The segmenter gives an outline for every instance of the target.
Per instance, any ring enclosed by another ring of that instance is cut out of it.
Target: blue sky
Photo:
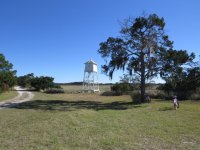
[[[3,53],[10,62],[14,64],[14,69],[18,70],[17,75],[22,75],[33,72],[36,76],[45,75],[54,77],[56,82],[65,82],[82,81],[83,78],[84,64],[87,60],[92,59],[99,65],[99,82],[115,82],[119,81],[119,76],[123,73],[119,71],[115,73],[112,81],[110,81],[108,77],[101,73],[100,66],[104,64],[104,60],[96,53],[99,47],[99,43],[104,41],[110,36],[118,36],[120,28],[119,22],[130,16],[135,18],[143,14],[143,12],[148,14],[153,13],[165,18],[166,26],[166,32],[174,43],[174,48],[188,50],[188,52],[195,52],[199,60],[200,52],[200,37],[200,1],[198,0],[159,0],[86,0],[0,0],[0,53]]]

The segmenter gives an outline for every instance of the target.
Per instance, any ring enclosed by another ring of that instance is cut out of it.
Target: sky
[[[55,78],[55,82],[63,83],[70,82],[82,81],[84,73],[84,63],[92,58],[98,65],[99,77],[99,82],[105,83],[112,82],[118,82],[121,75],[127,71],[117,71],[114,75],[112,80],[101,72],[101,65],[105,64],[104,59],[96,52],[99,48],[99,43],[106,41],[108,37],[114,37],[119,36],[120,26],[120,22],[129,17],[135,18],[142,15],[145,11],[146,14],[156,13],[159,17],[164,17],[166,24],[165,30],[171,40],[174,41],[174,48],[177,49],[187,50],[189,53],[194,52],[199,60],[200,50],[200,2],[199,0],[114,0],[0,0],[0,53],[3,53],[7,59],[13,64],[18,76],[24,75],[29,73],[33,73],[37,76],[51,76]],[[156,82],[163,82],[159,79],[155,79]]]

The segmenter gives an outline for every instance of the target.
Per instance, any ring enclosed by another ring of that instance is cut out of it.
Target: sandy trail
[[[0,102],[0,109],[9,108],[13,107],[23,102],[31,100],[34,96],[34,94],[32,92],[26,91],[27,90],[19,87],[15,87],[16,91],[18,92],[18,96],[10,100],[5,100],[7,101]]]

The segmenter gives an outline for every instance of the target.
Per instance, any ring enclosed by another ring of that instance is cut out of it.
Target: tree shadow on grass
[[[76,101],[72,101],[54,100],[35,100],[33,101],[23,102],[13,108],[22,109],[29,109],[40,110],[59,111],[74,111],[80,109],[89,109],[97,111],[102,110],[124,110],[134,108],[143,107],[140,105],[135,105],[131,102],[119,102],[105,103],[94,101],[81,101],[83,100]]]
[[[171,107],[163,107],[158,109],[160,110],[158,111],[170,111],[175,109]]]

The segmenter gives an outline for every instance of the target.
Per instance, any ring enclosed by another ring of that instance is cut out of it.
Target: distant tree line
[[[70,82],[68,83],[55,83],[58,85],[83,85],[83,82]]]
[[[61,85],[83,85],[83,82],[81,80],[80,82],[76,82],[62,83],[56,83],[54,84]],[[99,83],[99,85],[113,85],[113,83]]]

